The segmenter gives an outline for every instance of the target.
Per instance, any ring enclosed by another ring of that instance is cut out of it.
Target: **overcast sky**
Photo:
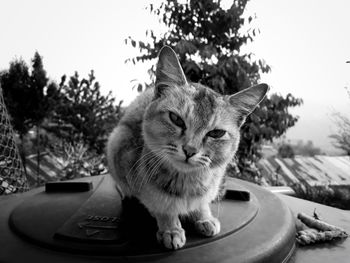
[[[97,1],[77,0],[73,1],[63,0],[58,1],[36,0],[26,1],[2,0],[0,11],[1,32],[0,37],[0,70],[8,68],[9,62],[15,58],[22,57],[28,64],[36,50],[43,56],[45,68],[51,78],[58,81],[63,74],[72,75],[76,70],[84,78],[92,68],[105,93],[111,89],[117,99],[129,103],[137,93],[131,90],[130,79],[146,79],[148,66],[142,65],[136,66],[124,64],[125,59],[137,54],[137,50],[124,44],[124,39],[130,35],[138,39],[144,39],[146,28],[160,29],[156,18],[148,14],[144,7],[150,1],[119,1],[111,0]],[[300,116],[298,124],[288,132],[287,137],[294,140],[298,139],[313,140],[316,145],[326,148],[330,146],[328,135],[336,130],[332,126],[331,115],[334,110],[349,114],[350,102],[344,87],[350,84],[350,64],[345,63],[350,57],[350,37],[349,33],[350,17],[348,13],[350,9],[350,1],[344,0],[331,1],[321,0],[306,1],[300,0],[254,0],[249,3],[247,13],[258,15],[255,23],[262,33],[245,49],[256,54],[257,58],[264,58],[272,68],[271,74],[262,76],[262,80],[272,87],[271,91],[284,95],[290,93],[304,100],[304,104],[292,112]]]
[[[350,20],[349,12],[350,8],[350,1],[344,0],[330,1],[320,0],[306,1],[298,0],[290,1],[265,0],[261,1],[251,1],[250,9],[254,10],[259,18],[255,21],[262,32],[251,46],[252,50],[265,59],[272,67],[272,72],[261,79],[270,84],[275,91],[285,94],[289,92],[305,101],[303,106],[294,111],[300,118],[299,123],[288,132],[288,137],[294,139],[304,138],[313,140],[317,145],[329,148],[330,144],[328,135],[335,131],[331,117],[333,111],[339,111],[349,116],[350,111],[350,99],[346,94],[345,86],[349,86],[350,78],[350,65],[345,62],[350,59],[350,36],[349,32]]]

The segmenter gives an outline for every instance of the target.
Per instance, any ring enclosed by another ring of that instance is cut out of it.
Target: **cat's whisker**
[[[174,155],[172,156],[176,155],[177,152],[173,151],[165,151],[165,153],[169,155]]]
[[[166,145],[162,148],[164,148],[172,151],[178,151],[177,146],[173,145],[168,145],[170,144]]]
[[[156,157],[158,157],[157,155],[154,159],[150,160],[150,162],[149,166],[148,166],[146,171],[144,171],[143,175],[142,173],[142,178],[141,182],[139,186],[139,190],[140,192],[143,186],[147,181],[147,177],[149,176],[149,171],[152,171],[153,167],[154,167],[159,163],[159,159]]]
[[[126,176],[127,178],[129,174],[135,170],[137,170],[139,166],[143,161],[147,160],[147,159],[152,157],[151,153],[146,153],[148,154],[142,155],[140,157],[134,164],[130,169],[127,175]]]
[[[140,185],[141,185],[147,172],[145,170],[147,166],[147,164],[150,165],[152,165],[154,161],[154,155],[150,155],[148,158],[144,158],[144,160],[139,164],[137,169],[135,170],[136,174],[135,175],[135,179],[133,183],[134,187],[134,189],[139,189],[138,191],[140,191]]]
[[[157,150],[159,151],[152,151],[153,154],[151,158],[147,160],[144,164],[144,167],[143,168],[148,165],[147,164],[149,161],[149,166],[148,166],[146,171],[144,171],[144,175],[148,176],[147,175],[150,170],[151,170],[154,165],[156,165],[161,158],[162,154],[163,156],[163,151],[161,150]]]
[[[160,144],[146,144],[149,146],[161,147],[164,145]],[[146,146],[142,145],[141,146],[135,147],[133,147],[133,150],[142,149]]]
[[[154,156],[153,157],[153,158],[145,163],[142,168],[142,180],[139,187],[141,189],[143,184],[147,182],[148,181],[147,176],[148,178],[149,174],[153,169],[160,161],[161,157],[158,155]],[[148,167],[147,165],[148,162]]]
[[[154,175],[156,175],[156,174],[159,170],[159,169],[164,162],[163,162],[166,157],[164,154],[163,157],[162,155],[158,162],[153,168],[150,173],[147,180],[146,179],[146,184],[150,182]]]
[[[199,156],[198,159],[199,160],[205,163],[206,165],[210,165],[211,161],[212,160],[208,157],[210,156],[205,155],[201,155],[203,156]]]
[[[208,162],[207,160],[199,159],[197,159],[197,162],[206,166]]]
[[[205,168],[209,167],[210,163],[207,161],[203,161],[205,160],[198,159],[197,162],[198,164],[199,162],[200,166],[199,168]]]
[[[132,177],[135,175],[134,179],[132,178],[131,179],[131,185],[134,186],[137,184],[138,177],[140,170],[139,172],[139,168],[143,168],[141,167],[147,163],[147,162],[152,160],[158,154],[154,151],[149,150],[151,151],[143,155],[139,158],[138,163],[136,167],[134,167],[133,172],[131,175],[131,177]]]
[[[148,183],[155,172],[157,172],[158,168],[161,166],[164,155],[160,154],[157,159],[155,159],[154,163],[149,167],[148,168],[143,178],[139,187],[139,190],[141,190],[143,186],[144,185]]]
[[[175,153],[179,151],[176,149],[166,148],[164,149],[170,152],[171,153]]]
[[[127,175],[126,174],[126,178],[128,178],[130,174],[131,177],[134,175],[134,171],[138,171],[137,170],[142,163],[143,162],[148,159],[154,157],[150,154],[153,152],[150,152],[144,155],[141,154],[141,156],[133,165],[130,169]],[[131,185],[133,185],[132,180],[133,182],[132,177],[131,179]]]

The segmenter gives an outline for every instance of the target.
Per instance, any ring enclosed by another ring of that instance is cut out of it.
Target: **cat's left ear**
[[[157,66],[156,73],[155,91],[157,97],[161,95],[163,89],[167,86],[166,83],[175,84],[181,86],[187,84],[187,81],[176,54],[169,46],[164,46],[161,50],[159,54],[159,58]]]
[[[238,125],[241,126],[244,122],[246,118],[259,104],[264,98],[265,97],[268,90],[269,90],[269,86],[266,84],[260,84],[253,86],[239,92],[230,96],[229,99],[230,104],[239,112],[240,116],[238,116]]]

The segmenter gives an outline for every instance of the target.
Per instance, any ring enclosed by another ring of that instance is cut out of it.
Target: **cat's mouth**
[[[181,155],[177,153],[167,151],[166,153],[167,157],[166,159],[168,163],[176,169],[182,171],[186,172],[200,169],[204,169],[208,168],[208,164],[204,161],[202,159],[204,158],[199,157],[200,160],[197,160],[192,157],[193,158],[188,158],[185,156]]]
[[[173,160],[173,165],[176,169],[181,170],[188,171],[193,170],[197,170],[205,167],[204,166],[204,165],[197,162],[191,159],[181,158],[172,158]]]

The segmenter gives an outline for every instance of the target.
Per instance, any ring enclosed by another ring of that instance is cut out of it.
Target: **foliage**
[[[220,1],[208,0],[202,0],[198,1],[190,0],[183,4],[178,1],[166,0],[156,8],[152,3],[149,7],[150,12],[159,17],[161,23],[169,29],[165,34],[158,36],[151,30],[146,30],[147,41],[136,41],[130,37],[125,41],[140,50],[140,55],[127,61],[135,63],[155,59],[162,46],[166,45],[170,46],[177,52],[181,64],[188,79],[194,82],[199,82],[223,94],[232,94],[257,83],[260,78],[260,74],[270,72],[270,67],[262,60],[255,60],[252,53],[242,55],[240,48],[253,39],[256,33],[256,28],[249,28],[244,33],[242,28],[250,25],[253,17],[243,18],[243,13],[248,0],[236,0],[228,10],[221,8]],[[288,112],[288,108],[300,105],[302,101],[289,94],[285,97],[274,94],[270,98],[265,100],[247,120],[242,132],[241,143],[237,154],[239,171],[248,168],[260,158],[260,145],[265,140],[271,140],[282,135],[287,129],[295,124],[297,117],[293,116]],[[154,80],[154,65],[150,71]],[[151,84],[145,84],[146,88]]]
[[[338,112],[337,112],[333,114],[333,118],[334,122],[336,125],[337,129],[337,133],[335,134],[329,135],[331,136],[329,137],[333,139],[333,145],[337,148],[343,150],[348,155],[350,155],[350,119],[342,114]]]
[[[64,142],[64,143],[55,145],[52,150],[52,154],[60,159],[63,165],[62,173],[63,173],[61,180],[65,180],[72,179],[78,177],[92,176],[101,174],[106,172],[106,168],[103,163],[103,156],[98,155],[94,152],[89,151],[88,147],[84,145],[84,143],[80,142],[73,144],[68,143]]]
[[[288,144],[283,144],[279,146],[278,151],[278,156],[280,156],[282,158],[294,158],[295,155],[294,152],[292,145]]]
[[[294,158],[295,155],[312,157],[316,155],[321,155],[322,153],[321,149],[315,146],[314,146],[313,142],[309,140],[305,143],[304,141],[300,140],[296,143],[290,143],[282,141],[281,143],[277,144],[278,146],[278,155],[283,158]]]
[[[121,107],[121,102],[118,106],[114,106],[114,100],[110,93],[106,96],[102,95],[100,91],[100,86],[96,79],[92,70],[87,79],[79,79],[78,73],[75,73],[66,84],[66,76],[63,76],[59,85],[53,82],[50,82],[44,69],[42,59],[37,51],[32,60],[31,71],[23,59],[17,59],[11,62],[9,69],[0,73],[0,82],[3,92],[5,102],[10,114],[12,124],[22,139],[23,139],[30,129],[36,127],[37,132],[42,131],[41,124],[47,130],[57,135],[61,138],[71,143],[83,141],[93,150],[102,153],[107,135],[116,124]],[[39,133],[37,139],[41,138]],[[41,145],[37,145],[38,150]]]
[[[327,185],[311,186],[305,185],[295,184],[290,186],[295,192],[297,197],[303,199],[338,208],[348,210],[350,209],[350,185],[333,185],[331,186]]]
[[[48,86],[48,79],[46,76],[46,72],[44,69],[42,59],[38,52],[35,52],[32,62],[31,72],[30,73],[29,68],[25,62],[21,59],[16,59],[10,63],[9,69],[1,72],[0,75],[0,81],[3,92],[5,103],[9,111],[11,118],[11,122],[14,128],[20,135],[22,137],[35,125],[40,124],[43,120],[49,114],[51,109],[50,96],[54,94],[51,84],[51,93],[47,94],[46,89]]]
[[[244,161],[247,163],[245,163],[240,166],[239,166],[237,161],[229,163],[229,164],[226,169],[226,176],[232,177],[240,179],[254,183],[260,185],[266,185],[266,181],[263,177],[259,169],[255,163],[251,161],[247,160]],[[243,165],[244,169],[240,169]]]
[[[333,121],[336,125],[337,129],[336,133],[329,136],[333,141],[333,145],[337,148],[342,150],[348,155],[350,155],[350,121],[349,117],[348,117],[343,114],[339,112],[334,112],[332,116],[333,117]],[[347,92],[349,98],[350,96],[350,90],[347,86],[346,89]]]
[[[42,58],[37,51],[35,52],[31,66],[31,72],[25,62],[21,59],[16,59],[10,63],[9,70],[6,70],[0,73],[0,83],[2,87],[5,103],[9,111],[11,118],[11,122],[14,128],[18,133],[20,137],[19,151],[24,167],[26,168],[24,138],[28,131],[36,126],[37,134],[43,121],[50,113],[52,109],[51,97],[57,92],[57,89],[53,89],[53,85],[48,83],[48,79],[44,70]],[[40,140],[39,142],[40,135],[38,135],[36,140],[37,150],[37,165],[39,168],[40,162]]]
[[[51,123],[45,128],[54,133],[58,137],[73,145],[77,142],[82,142],[88,146],[90,150],[93,150],[100,154],[104,151],[105,142],[109,133],[116,124],[118,120],[121,107],[121,101],[118,106],[113,105],[115,100],[110,93],[106,96],[102,95],[100,91],[100,85],[95,79],[94,73],[92,70],[87,79],[80,79],[77,71],[66,83],[66,75],[62,77],[58,90],[59,90],[57,102],[53,110],[53,114],[51,117]]]
[[[288,128],[294,126],[298,118],[292,115],[288,112],[288,108],[300,105],[302,101],[293,97],[290,93],[284,98],[276,94],[272,94],[269,99],[265,99],[260,105],[248,118],[245,125],[242,128],[242,137],[238,152],[238,159],[241,170],[245,167],[241,165],[248,161],[256,162],[257,160],[261,158],[261,143],[265,141],[271,141],[275,138],[278,138],[284,134]]]
[[[9,69],[0,73],[0,82],[2,86],[6,105],[9,109],[13,126],[19,134],[21,139],[20,149],[23,162],[25,162],[25,155],[37,153],[37,182],[39,183],[40,152],[52,149],[53,144],[61,145],[58,154],[64,161],[64,168],[65,178],[71,178],[77,175],[92,175],[99,174],[102,168],[104,146],[107,136],[118,120],[121,108],[121,102],[116,107],[110,93],[106,97],[100,93],[100,85],[95,79],[93,70],[86,79],[80,79],[77,72],[66,82],[66,76],[63,76],[59,85],[54,82],[50,82],[44,69],[41,56],[36,52],[31,62],[31,68],[21,59],[17,59],[11,62]]]
[[[313,156],[322,154],[321,149],[317,147],[314,146],[312,141],[308,140],[305,144],[301,139],[297,144],[292,145],[295,155],[308,156],[313,157]]]

